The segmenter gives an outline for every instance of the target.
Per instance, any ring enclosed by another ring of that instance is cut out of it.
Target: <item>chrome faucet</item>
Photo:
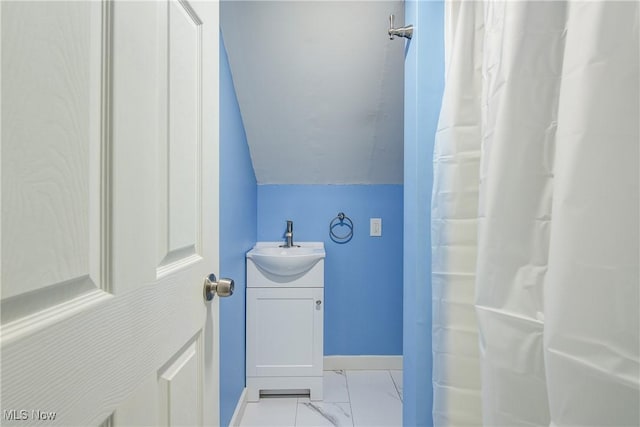
[[[286,247],[288,248],[297,246],[299,245],[294,245],[293,240],[293,221],[291,220],[287,220],[287,226],[286,231],[284,235],[286,239],[286,244],[282,245],[279,246],[281,247]]]

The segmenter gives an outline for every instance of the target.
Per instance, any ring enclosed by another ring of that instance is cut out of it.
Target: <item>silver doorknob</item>
[[[226,297],[232,295],[234,290],[234,282],[232,279],[224,278],[217,280],[215,275],[213,273],[206,277],[205,276],[203,294],[204,298],[207,302],[212,300],[216,294],[220,297]]]

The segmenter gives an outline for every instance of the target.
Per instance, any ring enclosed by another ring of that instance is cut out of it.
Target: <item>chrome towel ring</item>
[[[329,229],[330,233],[331,240],[337,243],[342,244],[349,242],[353,236],[353,228],[354,226],[353,221],[342,212],[340,212],[330,223]],[[344,227],[348,230],[344,230],[344,232],[336,232],[336,230]]]

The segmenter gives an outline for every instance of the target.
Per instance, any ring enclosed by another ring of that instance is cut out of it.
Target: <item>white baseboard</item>
[[[402,370],[402,356],[377,356],[360,355],[356,356],[324,356],[324,370]]]
[[[247,403],[248,402],[247,397],[247,388],[244,388],[240,396],[234,412],[229,424],[229,427],[238,427],[244,414]]]

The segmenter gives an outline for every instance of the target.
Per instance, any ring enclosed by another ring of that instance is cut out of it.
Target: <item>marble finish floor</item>
[[[372,371],[351,370],[347,371],[324,371],[324,400],[320,402],[312,402],[306,397],[284,396],[264,397],[255,403],[248,403],[240,423],[240,427],[251,426],[275,427],[304,426],[396,427],[402,425],[402,371]]]

